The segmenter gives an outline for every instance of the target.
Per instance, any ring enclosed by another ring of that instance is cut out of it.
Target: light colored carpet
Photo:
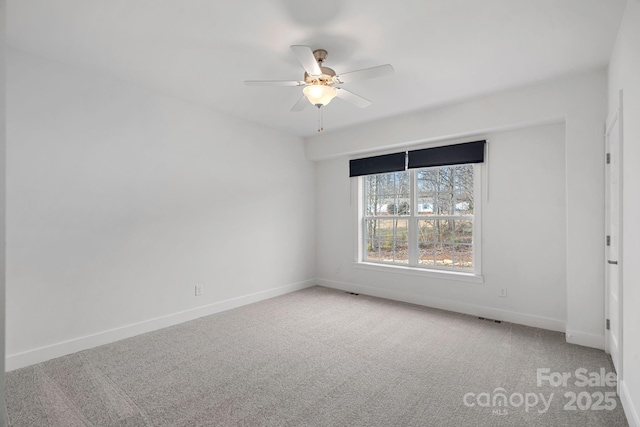
[[[10,426],[76,427],[81,426],[494,426],[627,426],[618,397],[613,410],[594,410],[586,395],[581,398],[582,409],[565,410],[566,393],[587,393],[590,397],[616,389],[609,387],[577,387],[573,376],[565,387],[537,386],[537,368],[549,368],[550,372],[573,372],[582,367],[589,372],[612,371],[610,360],[603,351],[567,344],[563,334],[506,323],[499,324],[464,315],[319,287],[315,287],[35,365],[8,373],[5,389]],[[540,393],[547,399],[554,393],[549,411],[538,413],[545,407],[541,402],[527,411],[516,394]],[[478,398],[482,404],[501,386],[514,403],[509,406],[478,406]]]

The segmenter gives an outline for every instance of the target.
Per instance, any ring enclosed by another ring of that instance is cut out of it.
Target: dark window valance
[[[461,164],[480,163],[484,162],[485,140],[424,149],[358,159],[350,160],[350,177],[383,173],[402,171],[406,170],[406,161],[408,158],[408,168],[418,168],[444,166]]]
[[[410,151],[408,153],[408,168],[416,168],[442,166],[461,164],[478,163],[484,162],[484,148],[486,140],[472,142]]]
[[[405,171],[405,162],[406,152],[370,157],[358,159],[350,160],[350,177],[358,176],[401,171]]]

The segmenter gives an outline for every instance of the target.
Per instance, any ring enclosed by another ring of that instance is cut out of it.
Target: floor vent
[[[478,317],[479,320],[489,321],[491,322],[498,323],[502,323],[502,321],[493,319],[486,318],[482,317]]]
[[[350,292],[345,292],[348,294],[357,296],[360,294],[356,293]]]

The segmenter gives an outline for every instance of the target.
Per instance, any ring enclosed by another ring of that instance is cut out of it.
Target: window
[[[479,227],[478,220],[479,166],[474,164],[422,168],[363,176],[362,230],[361,234],[362,262],[389,264],[428,269],[479,274],[479,266],[477,260]]]
[[[410,181],[410,173],[405,171],[365,176],[365,204],[366,208],[365,219],[365,260],[372,261],[391,262],[409,264],[409,232],[408,220],[410,213],[411,200]]]

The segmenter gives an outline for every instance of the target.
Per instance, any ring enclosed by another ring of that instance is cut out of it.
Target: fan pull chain
[[[317,131],[319,132],[323,131],[323,116],[322,105],[320,104],[317,105],[318,111],[318,127]]]

